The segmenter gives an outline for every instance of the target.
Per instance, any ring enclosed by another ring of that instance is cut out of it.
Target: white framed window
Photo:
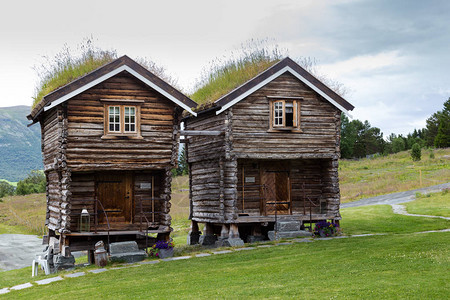
[[[119,132],[121,131],[120,120],[120,106],[109,106],[108,109],[108,127],[109,132]]]
[[[288,99],[272,99],[268,97],[270,101],[269,100],[270,110],[270,130],[284,130],[295,131],[300,132],[300,98],[292,99],[286,98]]]
[[[121,136],[129,138],[142,138],[140,131],[140,117],[141,105],[145,101],[137,100],[124,100],[120,103],[121,101],[106,99],[100,101],[104,102],[104,134],[101,139],[111,139],[118,138]]]
[[[125,106],[124,109],[124,132],[136,132],[136,107],[132,106]]]

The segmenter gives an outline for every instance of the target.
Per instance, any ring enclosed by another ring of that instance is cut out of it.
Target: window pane
[[[109,123],[109,127],[108,125],[109,131],[116,132],[120,131],[120,107],[116,106],[110,106],[108,110],[109,114],[109,119],[108,117]]]
[[[135,116],[136,108],[134,107],[125,107],[125,112],[124,125],[125,123],[124,131],[127,132],[135,132],[136,123]]]
[[[274,112],[274,124],[275,126],[279,126],[283,125],[283,103],[281,102],[274,102],[273,108]]]
[[[286,117],[285,126],[288,127],[292,127],[294,123],[293,120],[294,115],[293,112],[293,102],[285,102],[285,119]]]

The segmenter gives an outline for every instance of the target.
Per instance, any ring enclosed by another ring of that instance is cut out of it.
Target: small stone
[[[101,273],[107,271],[107,269],[103,268],[101,269],[99,269],[89,270],[90,273],[95,273],[93,274]]]
[[[10,288],[10,290],[20,290],[34,286],[30,283],[25,283],[23,284],[17,285]]]
[[[225,250],[221,251],[211,252],[214,254],[223,254],[230,253],[233,251],[229,250]]]
[[[297,243],[310,242],[312,242],[312,240],[310,239],[294,239],[293,241]]]
[[[54,277],[41,280],[35,282],[39,285],[44,285],[54,282],[59,281],[64,279],[60,276],[56,276],[58,277]]]
[[[158,260],[153,260],[151,261],[145,261],[139,263],[141,264],[155,264],[161,262]]]
[[[246,247],[242,248],[238,248],[234,249],[236,251],[240,251],[253,250],[257,248],[254,247]]]
[[[63,277],[70,278],[74,278],[86,275],[86,273],[84,272],[78,272],[76,273],[68,274]]]
[[[199,254],[194,255],[197,257],[204,257],[211,256],[211,254],[209,253],[201,253]]]
[[[172,257],[164,259],[161,260],[163,261],[173,261],[180,260],[189,259],[192,257],[190,256],[181,256],[177,257]]]

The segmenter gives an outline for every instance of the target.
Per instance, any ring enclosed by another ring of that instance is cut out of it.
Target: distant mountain
[[[16,106],[12,107],[0,107],[0,179],[4,179],[15,182],[25,178],[28,172],[35,169],[43,169],[41,150],[40,124],[36,124],[30,127],[26,126],[31,122],[25,118],[30,112],[30,106]]]

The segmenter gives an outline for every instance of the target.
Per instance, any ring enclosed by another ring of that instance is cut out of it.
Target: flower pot
[[[172,248],[168,248],[170,249],[160,249],[158,253],[159,253],[159,258],[163,258],[172,257],[174,252],[174,249]]]

